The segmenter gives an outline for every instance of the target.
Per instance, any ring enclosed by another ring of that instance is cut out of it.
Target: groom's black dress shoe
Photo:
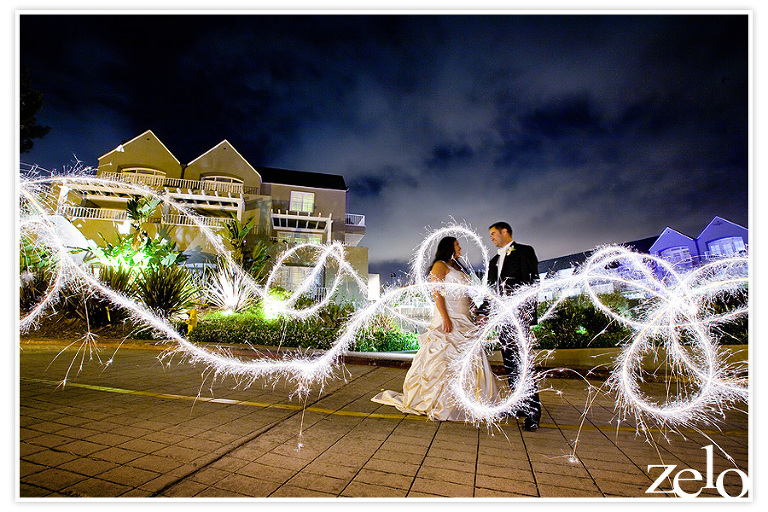
[[[524,424],[523,428],[525,431],[532,432],[537,431],[539,427],[538,423],[534,422],[531,418],[526,418],[524,422]]]

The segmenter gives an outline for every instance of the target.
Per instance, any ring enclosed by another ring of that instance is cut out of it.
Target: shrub
[[[256,305],[260,296],[249,285],[246,277],[222,264],[217,271],[206,275],[204,299],[207,304],[215,307],[220,310],[231,313],[244,311]]]
[[[52,274],[50,270],[46,268],[37,268],[27,270],[21,273],[20,279],[19,298],[19,306],[22,311],[29,311],[43,300],[51,284]]]
[[[629,339],[633,333],[631,329],[609,318],[597,309],[587,297],[579,296],[564,300],[552,316],[533,327],[532,331],[538,342],[538,348],[548,349],[559,348],[600,348],[616,346]],[[713,326],[710,332],[714,339],[722,344],[748,344],[748,316],[744,315]],[[720,315],[746,305],[748,296],[747,290],[720,294],[706,304],[701,316]],[[630,318],[638,318],[638,314],[653,303],[629,299],[618,294],[600,295],[600,300],[614,311]],[[692,334],[685,330],[681,330],[680,335],[682,342],[690,341]],[[548,308],[549,304],[541,304],[539,308],[540,314]]]
[[[53,276],[52,268],[54,264],[54,260],[47,248],[39,246],[30,237],[23,235],[20,238],[20,249],[19,253],[20,273],[19,305],[22,310],[27,311],[37,305],[44,297],[51,283]]]
[[[219,312],[211,312],[200,318],[197,327],[189,333],[189,341],[233,344],[244,343],[260,345],[309,348],[314,349],[328,349],[336,342],[344,327],[354,310],[353,305],[346,303],[340,304],[329,303],[314,317],[304,320],[300,320],[282,317],[275,319],[267,319],[261,309],[255,308],[240,313],[226,314]],[[358,334],[354,348],[363,351],[386,351],[409,350],[417,348],[417,334],[404,332],[390,319],[379,318],[367,329]]]
[[[712,333],[719,342],[726,345],[737,344],[748,344],[749,334],[748,316],[746,314],[715,326]],[[733,311],[737,308],[747,307],[748,301],[748,291],[745,287],[744,289],[732,292],[726,292],[715,297],[707,306],[705,316],[714,315],[721,315]]]
[[[99,327],[119,321],[126,317],[125,312],[100,293],[78,283],[67,283],[60,292],[61,300],[61,310],[69,317],[75,316],[87,322],[90,327]],[[91,267],[91,271],[103,285],[113,291],[129,296],[133,293],[130,271],[122,267],[104,267],[97,269]]]
[[[101,233],[98,233],[105,245],[101,248],[91,241],[89,243],[88,256],[103,266],[120,266],[138,271],[149,266],[168,266],[184,262],[187,258],[185,254],[178,252],[176,243],[157,235],[153,237],[146,236],[139,238],[133,235],[122,237],[118,232],[114,243],[107,241]]]
[[[597,309],[587,297],[577,296],[563,300],[553,314],[533,327],[532,331],[538,342],[538,347],[543,349],[566,348],[600,348],[617,346],[631,335],[632,331],[623,325],[610,319]],[[540,309],[544,311],[548,305],[544,304]],[[608,302],[616,297],[611,297],[603,302]]]
[[[199,298],[199,287],[193,274],[183,267],[179,266],[164,266],[150,266],[141,271],[135,280],[134,289],[137,298],[148,308],[160,316],[172,321],[180,320],[181,315],[193,307]]]
[[[197,327],[189,333],[189,341],[234,344],[243,343],[261,345],[327,349],[336,341],[340,329],[339,325],[327,325],[315,318],[307,320],[294,320],[283,318],[267,319],[259,308],[243,312],[228,314],[217,312],[210,313],[199,319]]]
[[[418,335],[415,333],[404,331],[399,326],[391,317],[379,316],[357,335],[355,342],[356,350],[366,352],[402,351],[418,349]]]

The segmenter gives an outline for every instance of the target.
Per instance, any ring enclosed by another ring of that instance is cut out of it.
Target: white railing
[[[117,221],[128,220],[127,210],[101,208],[81,207],[71,205],[64,205],[59,208],[57,213],[63,216],[71,218],[91,219],[102,220]]]
[[[115,179],[129,183],[140,184],[158,188],[162,187],[216,192],[224,194],[230,194],[238,196],[244,194],[260,194],[259,187],[246,186],[242,184],[234,183],[227,183],[212,181],[202,181],[173,178],[168,178],[160,176],[141,175],[129,173],[111,172],[104,172],[98,175],[108,179]]]
[[[177,214],[167,214],[162,217],[162,223],[169,225],[192,226],[196,225],[193,220],[189,216]],[[231,219],[216,217],[197,217],[196,220],[202,225],[216,229],[217,228],[223,228],[226,222]]]
[[[354,226],[365,227],[365,215],[359,214],[355,214],[347,213],[345,216],[345,224],[349,226]]]
[[[200,181],[170,178],[166,178],[162,186],[169,188],[175,188],[193,190],[200,190],[216,192],[224,194],[242,195],[244,191],[244,185],[242,184],[217,182],[213,181]]]

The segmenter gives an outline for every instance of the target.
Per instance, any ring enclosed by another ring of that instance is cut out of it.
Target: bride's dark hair
[[[455,254],[455,248],[454,246],[457,239],[454,237],[448,236],[441,239],[438,244],[436,250],[435,257],[429,268],[430,272],[434,266],[438,261],[442,261],[448,264],[452,261]],[[468,273],[468,272],[461,263],[454,259],[462,272]]]

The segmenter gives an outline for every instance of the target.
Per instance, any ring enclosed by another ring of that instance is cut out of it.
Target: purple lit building
[[[725,219],[716,216],[701,232],[695,239],[667,226],[658,237],[652,237],[620,244],[636,252],[649,254],[672,263],[679,270],[690,269],[713,259],[746,253],[748,249],[748,229]],[[541,280],[570,276],[593,252],[588,251],[539,262],[539,272]],[[540,295],[539,300],[546,301],[563,296],[573,296],[581,294],[583,290],[579,287],[564,289],[550,290]],[[613,284],[607,283],[599,288],[598,293],[625,292],[615,289]],[[632,271],[620,264],[615,270],[621,274]],[[656,271],[663,273],[660,268]]]
[[[681,233],[669,227],[666,228],[649,249],[648,253],[674,263],[684,266],[693,266],[709,259],[746,253],[748,246],[748,229],[725,219],[716,216],[702,232],[695,239]]]

